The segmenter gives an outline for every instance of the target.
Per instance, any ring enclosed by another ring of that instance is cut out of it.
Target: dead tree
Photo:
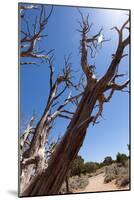
[[[20,16],[21,18],[20,23],[25,23],[26,27],[26,29],[21,29],[20,32],[21,37],[20,42],[20,57],[23,58],[28,58],[39,59],[37,58],[43,59],[47,59],[50,52],[46,52],[46,49],[39,49],[38,46],[38,42],[43,39],[47,37],[47,34],[44,33],[50,17],[51,17],[52,12],[53,10],[53,6],[48,14],[46,14],[46,9],[44,5],[40,6],[36,6],[31,4],[27,5],[20,4],[19,7]],[[39,17],[37,14],[31,28],[29,21],[26,17],[26,16],[25,12],[28,10],[33,10],[33,9],[38,11],[39,13]],[[20,63],[21,65],[32,64],[36,64],[36,62],[30,61],[21,61]]]
[[[70,63],[69,58],[65,59],[65,63],[63,68],[63,72],[54,80],[53,64],[53,56],[50,57],[52,58],[48,58],[46,62],[48,63],[50,71],[50,90],[47,103],[42,116],[34,130],[33,132],[33,128],[31,128],[30,123],[24,133],[21,137],[20,142],[20,146],[21,144],[20,151],[24,146],[26,142],[28,145],[28,141],[27,139],[31,133],[32,130],[32,139],[29,141],[29,148],[21,154],[22,157],[20,161],[21,175],[20,173],[21,179],[21,183],[20,181],[21,188],[21,192],[25,189],[30,182],[33,177],[33,170],[34,172],[34,176],[40,172],[42,170],[46,169],[45,160],[46,156],[45,151],[45,145],[48,141],[48,136],[51,129],[53,125],[53,121],[58,117],[61,117],[67,119],[72,119],[72,115],[73,113],[65,109],[65,107],[68,103],[72,103],[77,99],[82,96],[83,92],[79,92],[78,95],[72,96],[70,94],[66,97],[62,103],[60,103],[59,98],[64,95],[65,91],[69,89],[70,91],[74,86],[74,88],[78,88],[80,84],[74,85],[71,79],[72,68]],[[59,90],[60,86],[62,86],[62,90]]]
[[[31,126],[35,116],[32,117],[20,139],[20,194],[26,189],[33,179],[33,177],[38,175],[41,171],[47,169],[47,163],[50,158],[50,154],[55,150],[55,144],[51,144],[51,148],[47,148],[48,138],[51,128],[52,130],[54,120],[59,117],[71,120],[72,118],[73,112],[66,110],[66,105],[69,103],[76,103],[83,93],[82,91],[79,91],[83,80],[79,80],[78,84],[73,84],[72,77],[73,70],[72,69],[72,65],[70,61],[70,56],[64,58],[64,62],[63,71],[55,79],[54,70],[54,55],[52,54],[52,50],[47,53],[47,58],[43,53],[40,57],[38,52],[34,53],[37,46],[36,42],[41,38],[45,37],[47,36],[42,35],[46,26],[50,17],[52,12],[52,8],[48,16],[46,16],[45,7],[41,5],[40,16],[38,21],[36,16],[34,25],[33,23],[34,30],[32,35],[28,21],[26,20],[26,27],[27,32],[20,30],[24,37],[20,41],[21,48],[20,54],[20,58],[26,57],[35,58],[42,58],[44,65],[48,65],[50,71],[49,84],[50,89],[48,99],[43,114],[36,127]],[[39,9],[39,7],[30,5],[31,6],[26,6],[21,4],[19,9],[24,9],[24,11],[28,9]],[[72,96],[70,92],[74,87],[78,91],[78,95]],[[24,48],[23,43],[28,45],[29,48],[24,50],[22,49]],[[65,97],[65,94],[68,90],[69,95]],[[32,64],[32,62],[27,62],[24,64]],[[64,98],[64,101],[59,100],[61,97]],[[36,25],[39,20],[39,26]],[[25,15],[22,17],[25,18]]]
[[[99,80],[96,78],[91,66],[88,60],[88,53],[89,39],[87,42],[87,34],[90,33],[91,26],[89,25],[88,18],[84,18],[81,12],[80,13],[82,20],[80,23],[80,28],[79,32],[81,33],[81,66],[84,73],[87,79],[87,84],[85,88],[84,92],[75,112],[71,121],[61,141],[49,161],[48,168],[44,171],[42,170],[38,175],[34,177],[30,184],[23,193],[22,196],[47,195],[53,194],[57,194],[59,191],[63,182],[65,179],[71,163],[74,159],[83,143],[86,133],[88,127],[91,123],[96,124],[98,117],[102,115],[103,108],[104,102],[109,102],[113,95],[115,91],[123,91],[124,87],[125,89],[129,83],[129,80],[127,80],[120,85],[116,83],[117,78],[124,76],[124,74],[118,74],[119,66],[121,59],[125,56],[124,52],[125,48],[129,45],[130,41],[129,24],[129,19],[124,23],[120,29],[116,27],[111,28],[117,31],[118,37],[118,45],[115,53],[114,54],[106,72]],[[44,128],[44,120],[49,116],[44,115],[38,124],[36,130],[41,133]],[[93,116],[92,114],[97,102],[99,103],[98,108],[98,112]],[[39,140],[34,140],[36,141],[32,144],[35,151],[38,151],[38,147],[34,144],[39,142]],[[128,30],[128,35],[125,39],[123,36],[124,29]],[[106,98],[105,93],[106,91],[110,93]],[[93,44],[91,48],[96,48]],[[39,137],[37,133],[34,137]]]

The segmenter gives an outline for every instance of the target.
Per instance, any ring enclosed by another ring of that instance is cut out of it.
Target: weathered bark
[[[47,127],[44,127],[44,129],[42,132],[42,128],[41,126],[36,130],[38,131],[36,135],[38,137],[36,137],[37,139],[33,141],[37,141],[34,143],[33,144],[31,149],[30,147],[28,158],[35,158],[35,161],[33,165],[32,163],[30,164],[25,166],[21,176],[21,194],[30,183],[30,181],[32,177],[33,169],[36,167],[39,172],[40,170],[44,169],[44,143],[45,139],[47,136]]]
[[[44,159],[43,161],[44,153],[44,145],[46,138],[47,140],[48,130],[49,126],[51,122],[51,120],[50,119],[48,124],[48,117],[53,100],[56,94],[58,85],[56,81],[54,85],[51,89],[50,96],[49,94],[47,105],[43,114],[41,118],[36,127],[34,135],[31,142],[30,147],[28,154],[28,158],[34,157],[38,158],[36,165],[36,169],[37,167],[38,173],[43,169],[44,169]],[[29,166],[25,166],[25,167],[22,173],[21,178],[21,193],[27,188],[30,183],[34,167],[35,167],[35,165],[30,164]]]

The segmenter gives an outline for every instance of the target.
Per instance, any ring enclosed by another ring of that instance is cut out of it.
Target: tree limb
[[[21,163],[21,167],[24,168],[28,165],[35,164],[36,164],[39,159],[37,156],[34,156],[29,158],[23,159],[23,161]]]
[[[59,117],[71,120],[73,118],[71,117],[66,115],[60,114],[57,116]]]
[[[112,83],[107,86],[105,90],[106,91],[110,89],[115,90],[121,90],[125,88],[126,86],[127,88],[127,86],[130,82],[130,80],[127,80],[127,81],[120,85],[115,83]]]
[[[40,55],[38,51],[35,51],[36,42],[42,38],[42,37],[46,37],[46,35],[41,35],[44,30],[45,26],[46,26],[51,15],[53,10],[53,5],[47,17],[45,14],[45,10],[44,6],[41,6],[41,8],[39,20],[39,29],[37,32],[37,23],[38,21],[36,16],[35,21],[35,23],[33,25],[33,31],[34,32],[30,33],[30,28],[27,20],[24,18],[27,28],[27,32],[24,32],[22,29],[21,31],[24,35],[20,42],[22,44],[20,45],[21,47],[23,46],[23,43],[27,43],[28,47],[29,46],[27,50],[23,50],[23,48],[22,47],[20,52],[20,57],[24,57],[39,58],[43,58],[47,59],[48,57],[47,55],[41,54]],[[35,8],[34,7],[32,4],[29,9]],[[26,6],[21,5],[24,7]],[[29,8],[27,7],[26,7],[27,9]]]
[[[127,47],[127,46],[130,42],[130,34],[126,37],[127,38],[123,40],[125,41],[121,40],[124,38],[122,38],[123,32],[125,25],[129,22],[129,18],[123,25],[120,30],[118,28],[118,38],[119,36],[118,46],[111,63],[107,71],[103,77],[102,77],[98,83],[98,85],[100,84],[102,88],[102,90],[105,90],[105,87],[107,87],[107,85],[114,76],[116,73],[117,68],[122,58],[125,47]]]
[[[94,117],[92,121],[93,121],[93,126],[95,124],[97,119],[98,119],[99,116],[102,116],[103,107],[104,99],[104,95],[103,94],[99,94],[98,99],[97,99],[99,103],[99,109],[97,113]]]
[[[73,115],[74,113],[75,112],[71,112],[67,110],[62,110],[61,112]]]

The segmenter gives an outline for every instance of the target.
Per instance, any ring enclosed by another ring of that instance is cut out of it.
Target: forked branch
[[[20,46],[21,48],[20,53],[20,57],[24,57],[48,59],[48,55],[42,53],[45,51],[39,51],[41,50],[37,48],[37,42],[43,38],[48,36],[44,34],[43,33],[45,28],[51,15],[53,10],[53,5],[48,15],[46,15],[45,7],[43,6],[41,6],[41,9],[39,19],[38,19],[36,15],[35,20],[35,21],[33,25],[33,29],[32,31],[28,21],[25,17],[25,14],[24,17],[22,19],[24,20],[27,28],[25,32],[25,30],[20,30],[22,35],[22,37],[20,41]],[[25,6],[21,5],[21,8],[22,6],[24,10],[29,9],[34,9],[37,8],[32,5],[30,6]]]

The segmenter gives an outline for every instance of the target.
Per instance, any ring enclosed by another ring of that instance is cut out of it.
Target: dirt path
[[[89,183],[84,190],[78,191],[76,192],[90,192],[105,191],[120,190],[115,184],[115,181],[114,180],[109,183],[105,184],[104,181],[104,173],[100,174],[96,176],[89,178]],[[128,188],[123,188],[126,189]]]

